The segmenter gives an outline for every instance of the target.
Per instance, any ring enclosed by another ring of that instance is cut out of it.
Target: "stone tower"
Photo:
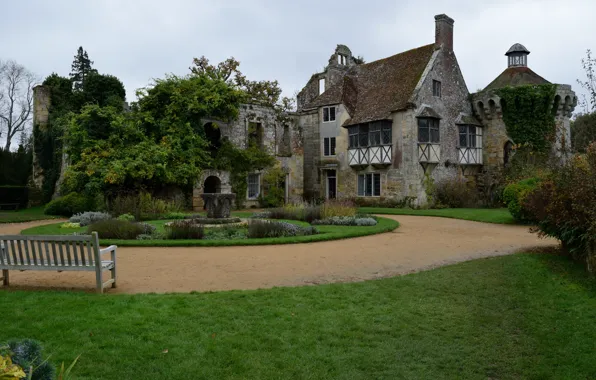
[[[506,87],[513,87],[525,85],[532,85],[549,84],[550,82],[538,75],[528,67],[528,56],[531,52],[521,44],[515,43],[506,53],[508,67],[483,90],[472,95],[472,104],[474,115],[483,123],[483,148],[485,170],[489,171],[502,168],[510,158],[512,146],[516,143],[507,134],[506,127],[503,120],[502,107],[502,101],[496,90]],[[557,134],[556,143],[554,149],[558,152],[570,149],[570,117],[577,102],[577,98],[570,85],[556,84],[556,95],[552,106],[552,110],[555,120]]]

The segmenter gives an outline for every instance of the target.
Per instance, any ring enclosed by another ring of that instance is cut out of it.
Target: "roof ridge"
[[[395,57],[418,50],[430,47],[436,45],[433,43],[425,45],[424,45],[414,48],[398,53],[394,54],[390,56],[373,61],[363,64],[355,66],[354,67],[354,68],[367,66],[376,63],[383,61],[388,60]]]

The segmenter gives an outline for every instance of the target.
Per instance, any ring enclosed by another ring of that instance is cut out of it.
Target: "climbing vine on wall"
[[[509,137],[517,144],[528,144],[535,152],[546,152],[550,149],[555,137],[555,120],[553,110],[556,89],[556,85],[548,84],[530,85],[514,87],[506,87],[496,91],[497,95],[502,98],[503,118]]]

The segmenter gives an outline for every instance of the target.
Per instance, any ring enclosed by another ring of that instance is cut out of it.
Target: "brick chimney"
[[[448,51],[453,51],[453,30],[454,20],[445,14],[435,15],[435,44],[437,48],[442,46]]]

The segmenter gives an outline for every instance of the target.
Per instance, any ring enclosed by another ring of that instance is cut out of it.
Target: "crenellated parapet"
[[[483,123],[490,120],[498,119],[502,119],[502,107],[501,98],[493,92],[479,92],[471,95],[472,99],[472,107],[474,115]]]
[[[472,106],[474,115],[484,123],[488,121],[502,119],[504,103],[502,99],[494,91],[482,91],[471,95]],[[552,106],[552,112],[556,119],[561,119],[570,118],[577,104],[577,97],[570,85],[563,85],[557,84],[555,96]]]
[[[570,85],[557,85],[557,87],[553,107],[553,113],[556,118],[564,119],[565,118],[570,118],[577,104],[577,97],[574,91],[572,90]]]

